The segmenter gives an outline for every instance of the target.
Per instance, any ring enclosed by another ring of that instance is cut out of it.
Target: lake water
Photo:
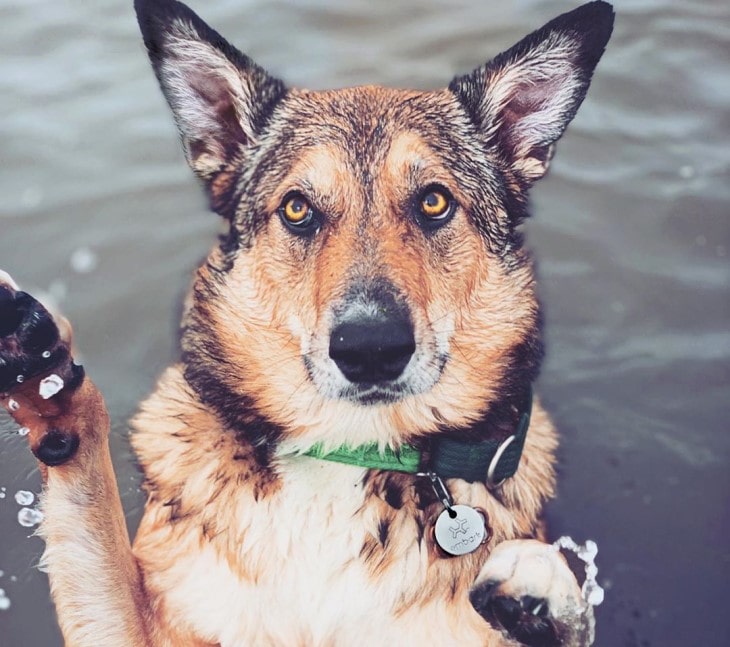
[[[617,25],[586,101],[560,145],[550,175],[535,188],[528,239],[539,260],[542,294],[547,306],[547,359],[538,389],[562,431],[560,498],[549,507],[550,532],[599,542],[599,579],[608,591],[598,614],[598,646],[729,645],[730,623],[722,605],[730,592],[728,437],[730,281],[730,2],[724,1],[616,0]],[[30,291],[51,293],[73,322],[86,368],[105,394],[114,422],[112,446],[121,491],[132,529],[145,502],[126,438],[126,420],[175,354],[178,304],[191,271],[210,246],[218,226],[183,159],[174,127],[143,51],[129,0],[0,0],[0,264]],[[197,0],[189,4],[249,55],[291,84],[318,88],[370,83],[410,87],[435,87],[483,62],[575,3],[553,0],[486,1],[314,0],[307,2]],[[0,622],[2,647],[61,645],[44,576],[35,568],[43,543],[17,522],[17,490],[40,491],[39,475],[24,440],[5,416],[0,422]]]

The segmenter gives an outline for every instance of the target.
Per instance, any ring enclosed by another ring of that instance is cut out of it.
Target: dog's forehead
[[[278,149],[282,162],[287,158],[286,170],[279,176],[283,188],[292,185],[334,197],[355,185],[369,191],[382,182],[396,185],[448,181],[448,162],[442,153],[453,149],[454,139],[461,137],[459,111],[450,92],[420,92],[367,86],[356,88],[322,92],[294,91],[279,114],[275,128],[279,132]]]
[[[288,135],[301,144],[331,144],[349,152],[351,156],[369,166],[378,161],[386,154],[395,138],[405,132],[418,132],[424,139],[437,138],[451,117],[458,113],[457,104],[452,94],[448,91],[426,92],[393,89],[376,86],[364,86],[339,90],[319,91],[293,91],[284,111],[284,116],[289,126]]]

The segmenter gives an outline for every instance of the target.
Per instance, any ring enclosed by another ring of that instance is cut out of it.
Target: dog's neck
[[[316,445],[303,454],[310,457],[375,469],[408,473],[431,472],[443,478],[460,478],[469,482],[486,481],[488,485],[496,485],[516,474],[528,429],[532,407],[532,391],[529,387],[521,402],[511,405],[512,412],[516,414],[517,422],[506,439],[484,428],[485,420],[480,421],[479,429],[473,428],[465,434],[444,433],[414,445],[403,445],[396,450],[380,447],[375,443],[356,447],[342,446],[328,452],[320,445]]]

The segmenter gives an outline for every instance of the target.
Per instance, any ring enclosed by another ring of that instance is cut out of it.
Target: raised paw
[[[36,456],[47,465],[60,465],[72,456],[78,446],[78,434],[53,425],[62,420],[69,407],[69,399],[84,380],[84,369],[73,362],[70,349],[70,329],[64,320],[62,332],[53,317],[41,303],[28,294],[19,290],[6,273],[0,273],[0,402],[18,423],[29,428],[31,445]]]
[[[515,540],[501,543],[492,552],[473,586],[470,597],[473,606],[489,623],[502,630],[511,638],[530,647],[584,647],[592,644],[594,635],[594,621],[592,607],[583,600],[580,587],[565,559],[556,547],[534,540]]]

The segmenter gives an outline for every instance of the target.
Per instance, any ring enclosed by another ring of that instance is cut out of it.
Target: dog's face
[[[307,443],[399,442],[445,427],[465,427],[485,413],[490,404],[534,380],[540,358],[539,317],[532,269],[519,232],[529,185],[545,173],[554,145],[580,105],[611,30],[612,13],[605,3],[593,3],[556,19],[492,61],[440,91],[418,92],[369,87],[323,92],[289,90],[224,41],[182,4],[137,2],[140,22],[155,70],[177,120],[189,163],[205,184],[214,209],[230,222],[229,230],[198,273],[183,342],[188,380],[228,421],[262,425]]]

